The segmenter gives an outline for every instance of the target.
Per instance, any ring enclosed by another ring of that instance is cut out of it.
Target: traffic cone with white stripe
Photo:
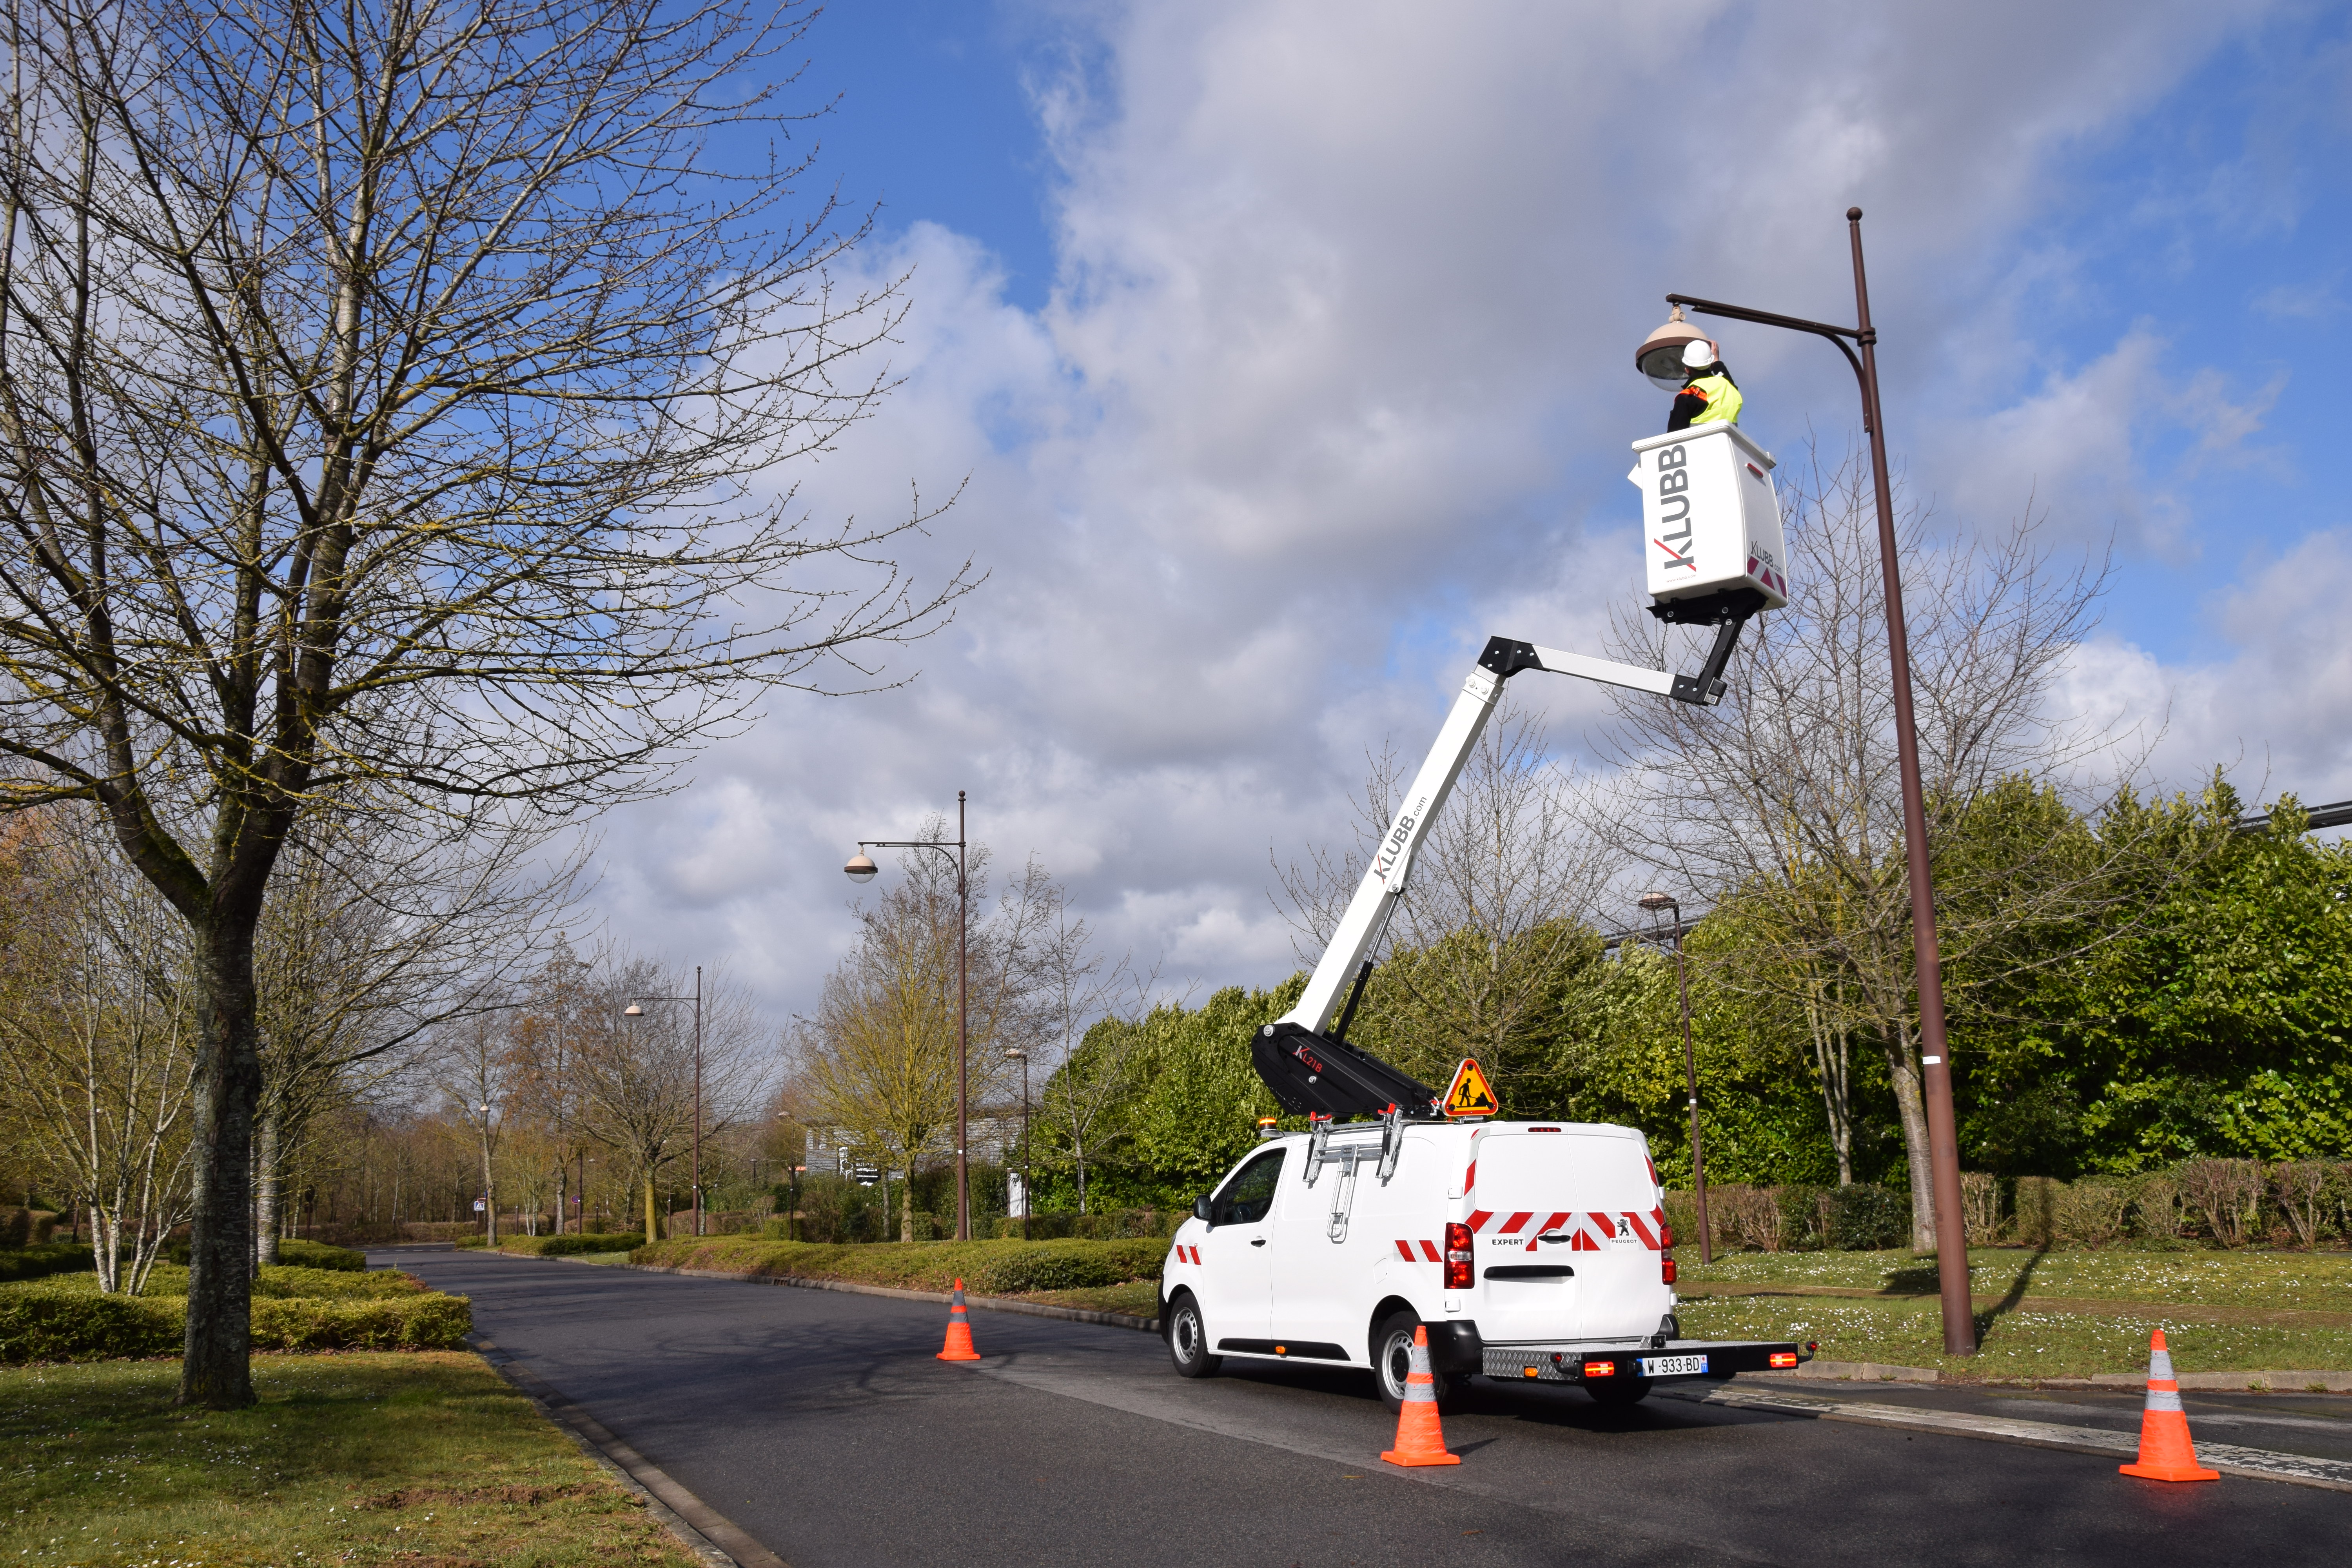
[[[1416,1326],[1403,1399],[1401,1406],[1394,1448],[1380,1455],[1384,1461],[1402,1467],[1458,1465],[1462,1459],[1447,1451],[1443,1436],[1424,1324]]]
[[[2199,1467],[2165,1336],[2160,1329],[2152,1332],[2150,1368],[2137,1462],[2119,1467],[2120,1473],[2167,1481],[2218,1480],[2219,1472]]]
[[[961,1279],[958,1279],[955,1282],[950,1302],[949,1321],[943,1348],[936,1359],[952,1362],[972,1362],[982,1359],[974,1347]]]

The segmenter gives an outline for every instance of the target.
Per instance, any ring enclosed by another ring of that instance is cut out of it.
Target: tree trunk
[[[1850,1037],[1842,1007],[1833,1015],[1827,1016],[1818,991],[1808,991],[1805,1006],[1818,1080],[1824,1102],[1826,1120],[1838,1170],[1838,1184],[1843,1187],[1853,1185]]]
[[[910,1161],[909,1178],[901,1184],[901,1211],[900,1241],[904,1243],[913,1243],[911,1164]]]
[[[255,1260],[257,1266],[271,1266],[278,1262],[282,1198],[282,1174],[280,1169],[280,1118],[275,1108],[265,1104],[257,1121],[255,1152]]]
[[[1914,1052],[1908,1017],[1898,1017],[1887,1041],[1888,1065],[1906,1147],[1913,1215],[1913,1251],[1924,1254],[1937,1250],[1930,1152],[1920,1068]]]
[[[262,1083],[256,1024],[251,921],[217,914],[194,930],[198,1020],[190,1277],[183,1371],[175,1403],[217,1409],[241,1408],[254,1404],[249,1359],[252,1238],[250,1212],[252,1142]]]
[[[656,1210],[656,1179],[649,1169],[644,1178],[643,1199],[646,1243],[650,1244],[662,1238]]]

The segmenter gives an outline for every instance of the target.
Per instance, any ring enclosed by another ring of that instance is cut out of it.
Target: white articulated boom
[[[1724,690],[1720,674],[1746,614],[1727,612],[1703,675],[1690,678],[1499,637],[1490,638],[1415,777],[1296,1008],[1261,1031],[1253,1047],[1255,1067],[1286,1110],[1326,1117],[1391,1112],[1409,1118],[1434,1115],[1439,1092],[1347,1044],[1345,1037],[1371,966],[1369,960],[1409,881],[1415,855],[1490,719],[1507,680],[1522,670],[1548,670],[1693,702],[1713,702]]]

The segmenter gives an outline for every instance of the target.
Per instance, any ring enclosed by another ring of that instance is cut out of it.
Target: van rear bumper
[[[1812,1359],[1811,1352],[1798,1343],[1784,1342],[1717,1342],[1671,1340],[1662,1348],[1654,1348],[1648,1341],[1603,1342],[1552,1342],[1484,1345],[1478,1369],[1487,1377],[1507,1381],[1588,1382],[1587,1367],[1609,1366],[1606,1374],[1594,1371],[1591,1379],[1667,1381],[1774,1370],[1772,1357],[1782,1356],[1781,1371]],[[1704,1370],[1643,1373],[1642,1363],[1662,1358],[1704,1358]]]

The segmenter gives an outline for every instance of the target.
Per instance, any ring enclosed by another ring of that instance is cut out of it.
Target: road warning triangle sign
[[[1499,1115],[1499,1102],[1486,1078],[1474,1058],[1464,1058],[1457,1068],[1444,1100],[1444,1113],[1450,1117],[1492,1117]]]

